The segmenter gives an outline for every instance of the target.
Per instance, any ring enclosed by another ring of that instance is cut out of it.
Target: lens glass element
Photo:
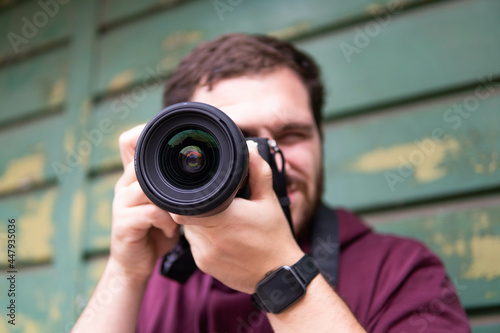
[[[194,189],[204,185],[212,179],[219,165],[219,151],[217,143],[212,135],[205,130],[190,127],[192,128],[182,128],[166,139],[160,151],[160,167],[163,175],[168,182],[181,189]]]

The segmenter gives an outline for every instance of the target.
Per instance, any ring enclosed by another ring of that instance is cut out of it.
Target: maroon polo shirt
[[[353,214],[344,210],[337,210],[341,245],[339,275],[337,292],[343,298],[358,320],[368,332],[395,332],[399,333],[422,332],[470,332],[468,321],[452,284],[449,280],[440,260],[422,244],[414,240],[375,233]],[[138,332],[169,332],[188,333],[192,332],[227,333],[273,332],[265,314],[255,308],[252,304],[249,295],[232,290],[210,276],[198,271],[183,285],[159,275],[159,261],[154,273],[150,279],[143,299],[138,322]],[[310,244],[302,242],[301,247],[305,252],[309,252]]]

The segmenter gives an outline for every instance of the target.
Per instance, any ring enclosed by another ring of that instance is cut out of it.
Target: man
[[[75,331],[110,332],[172,332],[320,332],[470,332],[465,314],[440,261],[419,242],[375,234],[353,215],[343,210],[330,211],[320,205],[323,181],[320,116],[323,99],[323,89],[318,70],[312,59],[289,44],[268,37],[234,34],[223,36],[195,48],[180,64],[168,81],[164,101],[165,106],[184,101],[193,101],[211,104],[227,113],[246,135],[275,139],[285,156],[288,191],[295,236],[291,231],[272,186],[271,169],[250,144],[249,185],[252,193],[249,199],[235,198],[227,209],[211,217],[175,216],[153,205],[144,194],[137,181],[133,163],[134,150],[142,125],[124,133],[120,138],[120,149],[125,172],[116,185],[113,212],[111,254],[105,271],[86,309],[75,327]],[[283,265],[294,266],[311,250],[311,230],[318,221],[319,211],[338,218],[341,248],[338,285],[334,289],[321,274],[312,274],[304,296],[278,314],[261,311],[253,306],[249,294],[255,293],[257,285],[268,275],[273,276]],[[159,275],[158,261],[179,241],[179,224],[183,226],[199,270],[183,285]],[[112,296],[103,311],[92,314],[90,310],[108,289]]]

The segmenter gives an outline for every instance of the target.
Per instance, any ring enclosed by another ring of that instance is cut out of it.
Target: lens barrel
[[[154,204],[167,211],[183,215],[211,215],[221,211],[227,207],[244,183],[248,172],[248,151],[245,138],[235,123],[222,111],[210,105],[196,102],[184,102],[167,107],[150,120],[143,130],[137,143],[135,154],[135,168],[138,181],[145,194]]]

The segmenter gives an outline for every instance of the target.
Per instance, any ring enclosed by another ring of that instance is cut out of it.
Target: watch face
[[[256,289],[256,292],[262,302],[271,313],[280,313],[304,295],[307,287],[304,284],[292,269],[287,266],[283,266],[259,283]]]

